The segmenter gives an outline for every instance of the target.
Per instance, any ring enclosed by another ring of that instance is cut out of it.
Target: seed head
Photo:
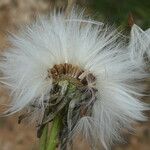
[[[142,45],[139,50],[136,40],[142,37],[138,35],[134,37],[135,29],[140,28],[135,25],[132,26],[131,38],[129,44],[125,43],[124,36],[113,27],[106,26],[102,23],[93,21],[90,19],[84,18],[83,13],[77,13],[74,9],[68,17],[60,13],[51,15],[50,18],[40,18],[35,22],[29,26],[27,26],[21,31],[19,35],[11,35],[10,40],[12,47],[4,53],[0,64],[0,68],[3,73],[3,77],[0,81],[7,86],[11,91],[12,101],[8,110],[4,115],[9,115],[24,110],[25,112],[19,118],[19,122],[27,117],[30,121],[35,121],[38,128],[38,136],[40,136],[42,127],[47,123],[53,120],[56,115],[62,114],[63,127],[60,134],[61,143],[62,147],[66,147],[66,143],[78,133],[88,140],[93,150],[99,141],[102,143],[106,149],[109,149],[111,144],[121,139],[120,133],[123,128],[132,130],[132,124],[136,121],[146,121],[143,111],[149,109],[146,104],[140,101],[144,88],[138,84],[148,76],[144,69],[145,64],[137,58],[143,59],[143,50],[145,53],[145,49]],[[147,39],[146,45],[150,44]],[[149,36],[149,32],[144,37]],[[141,49],[142,55],[139,54]]]

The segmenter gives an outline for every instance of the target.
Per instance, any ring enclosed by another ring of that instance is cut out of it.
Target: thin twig
[[[132,13],[129,13],[128,20],[128,25],[131,29],[134,24],[134,21]]]

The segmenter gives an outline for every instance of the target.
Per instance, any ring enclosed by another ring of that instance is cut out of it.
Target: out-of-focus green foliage
[[[94,11],[95,10],[100,14],[96,17],[100,16],[100,18],[106,21],[108,21],[112,23],[114,23],[120,26],[121,25],[123,26],[127,24],[127,20],[128,20],[129,13],[132,13],[133,19],[134,17],[134,22],[144,28],[145,28],[149,27],[150,23],[150,1],[148,0],[89,0],[91,5]]]

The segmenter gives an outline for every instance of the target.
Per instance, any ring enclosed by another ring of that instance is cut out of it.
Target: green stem
[[[47,146],[47,142],[48,128],[48,124],[44,127],[42,135],[40,139],[40,150],[46,150]]]
[[[43,133],[41,139],[41,141],[40,150],[56,150],[58,143],[59,142],[58,137],[62,123],[61,112],[59,112],[59,113],[53,120],[51,130],[49,134],[49,138],[48,136],[48,132],[49,132],[47,127],[44,128]],[[60,84],[58,85],[62,87],[62,91],[60,92],[65,93],[67,92],[66,96],[72,94],[70,93],[74,93],[76,89],[76,86],[72,84],[69,84],[69,82],[65,80],[61,81],[57,84]],[[49,124],[45,125],[48,126],[48,125]]]
[[[56,150],[56,149],[58,142],[58,135],[60,130],[61,124],[61,118],[58,114],[54,119],[52,123],[52,125],[51,129],[48,143],[47,150]]]

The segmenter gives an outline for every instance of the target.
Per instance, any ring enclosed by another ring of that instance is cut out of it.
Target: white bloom
[[[137,45],[132,44],[132,47],[128,47],[121,39],[124,37],[114,28],[105,26],[101,23],[94,22],[89,19],[84,19],[82,15],[72,12],[70,16],[67,18],[62,14],[55,14],[48,18],[43,18],[38,20],[31,25],[22,30],[20,35],[13,35],[10,39],[12,46],[8,51],[3,54],[3,59],[0,64],[0,68],[4,75],[3,79],[1,79],[1,82],[9,86],[12,92],[12,104],[6,114],[12,114],[32,105],[30,104],[35,104],[40,107],[39,111],[34,111],[34,116],[38,121],[40,112],[44,107],[44,100],[49,98],[51,89],[53,88],[53,78],[49,75],[48,70],[54,67],[55,64],[70,64],[74,66],[77,66],[86,72],[94,74],[96,83],[95,87],[98,91],[96,96],[96,100],[92,108],[92,112],[91,116],[83,116],[78,122],[74,130],[83,134],[89,141],[96,142],[96,140],[100,140],[106,149],[114,142],[121,139],[120,134],[122,128],[133,129],[131,124],[137,121],[146,121],[142,111],[147,110],[147,106],[139,100],[143,89],[141,86],[137,86],[139,81],[143,80],[147,75],[144,70],[144,68],[138,66],[143,66],[141,61],[137,67],[130,58],[130,53],[131,49],[135,49]],[[134,39],[137,39],[132,32],[132,43],[135,43]],[[93,84],[88,81],[88,89],[92,88]],[[132,55],[137,55],[134,50]]]

